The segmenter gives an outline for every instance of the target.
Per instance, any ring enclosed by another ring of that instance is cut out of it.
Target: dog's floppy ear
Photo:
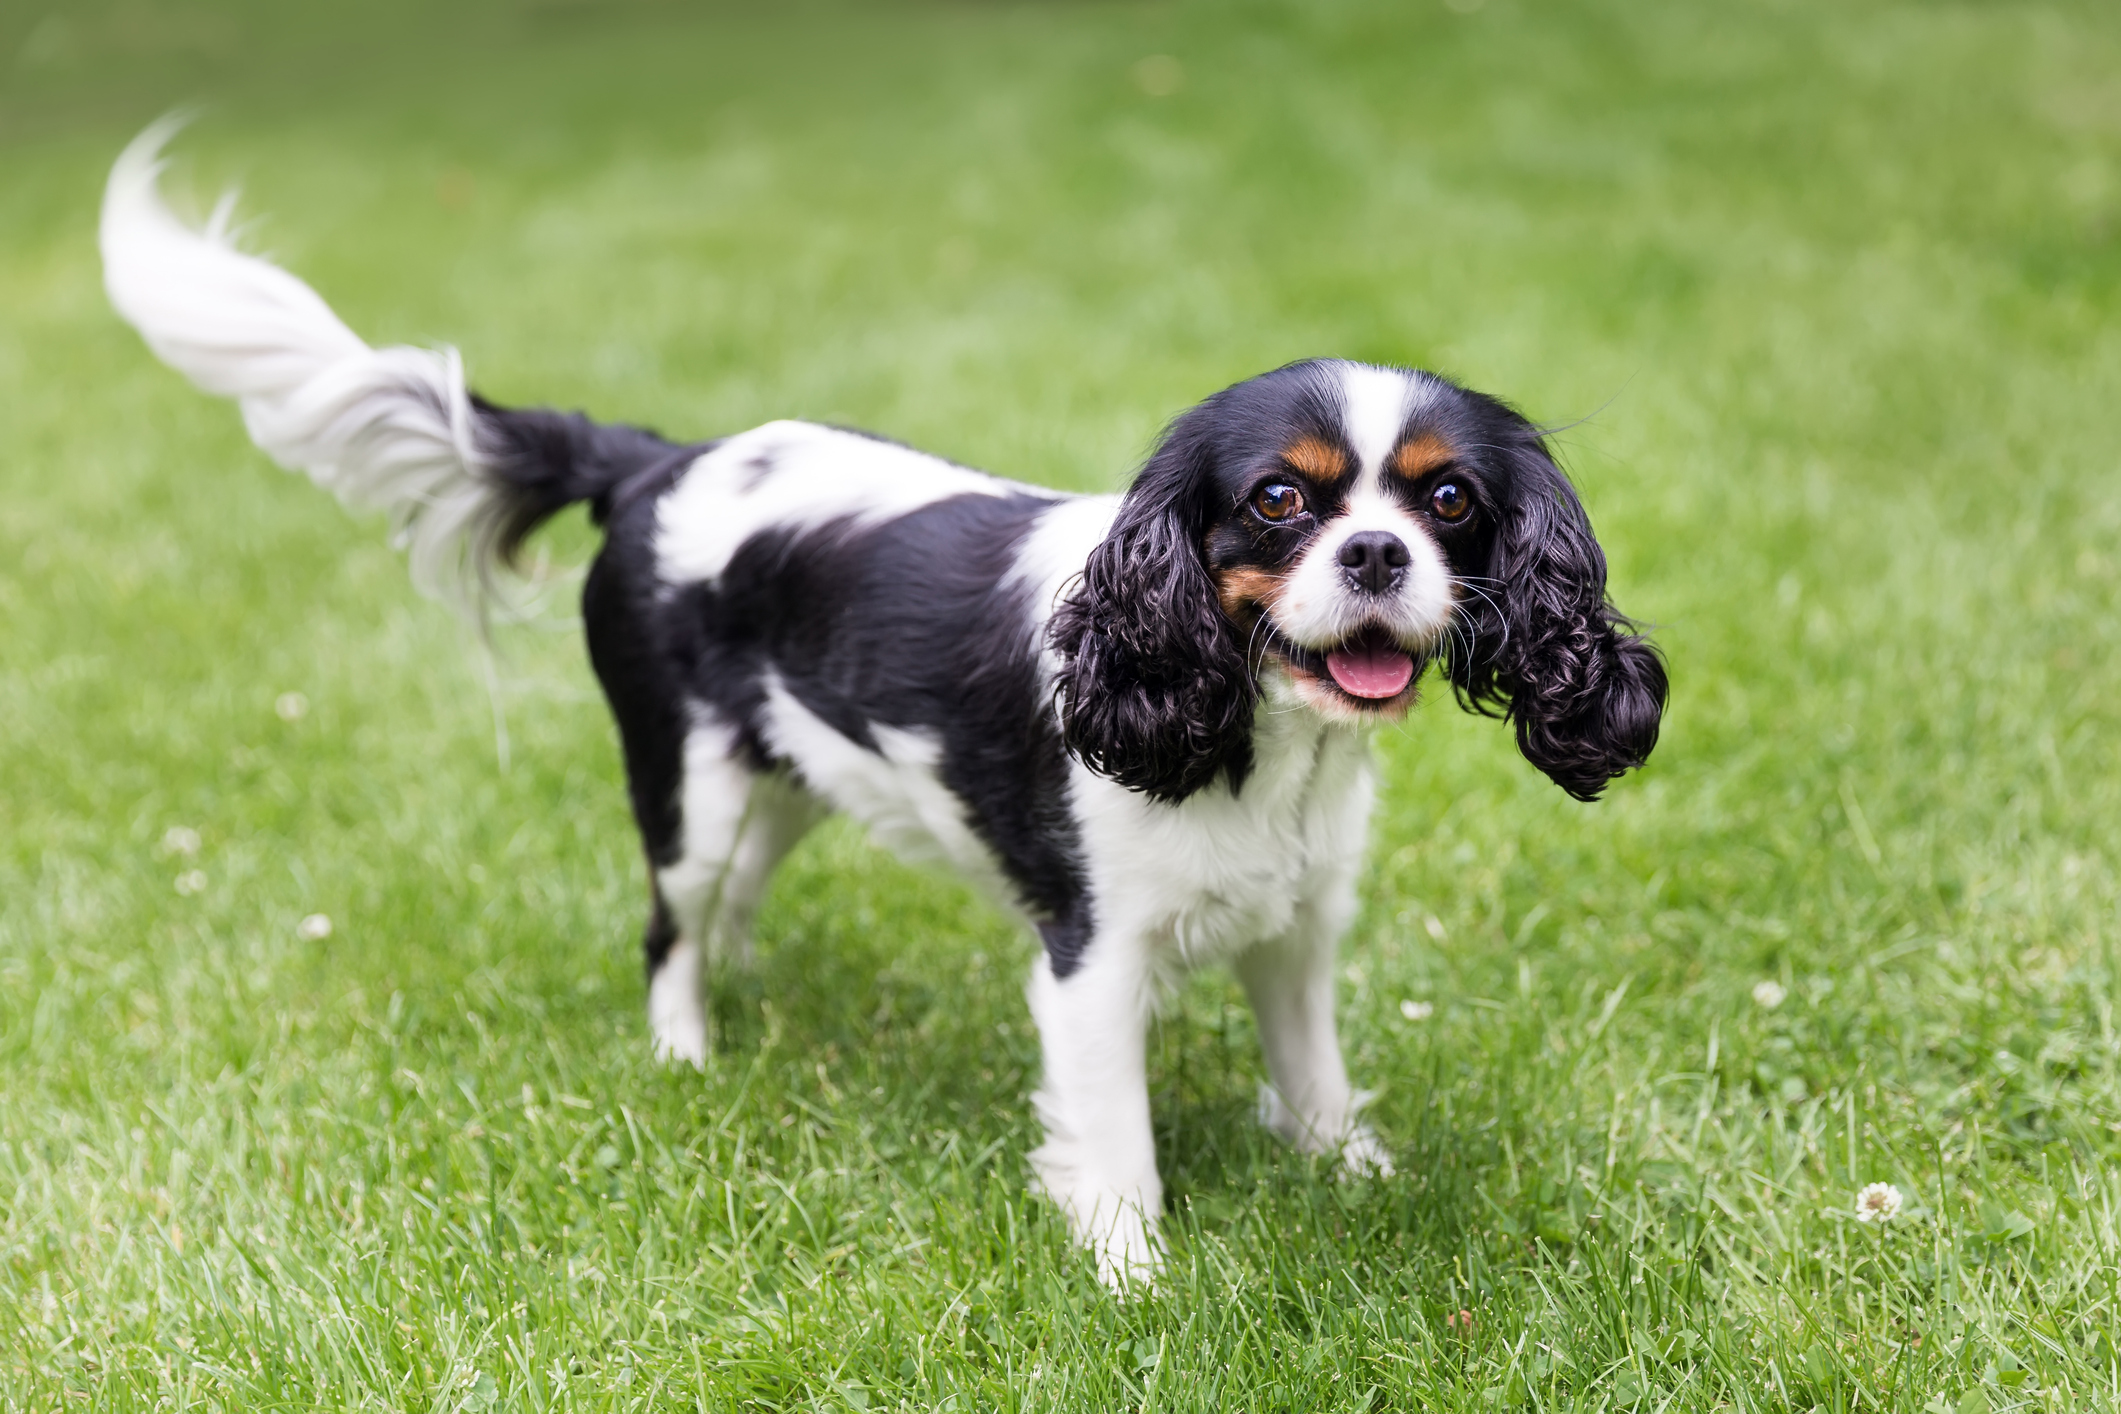
[[[1217,601],[1202,557],[1214,468],[1212,433],[1215,402],[1211,400],[1174,423],[1126,496],[1107,537],[1092,550],[1079,583],[1055,611],[1048,638],[1063,662],[1054,689],[1066,748],[1094,771],[1163,802],[1183,801],[1227,770],[1233,789],[1240,785],[1251,761],[1251,724],[1258,689],[1240,635]]]
[[[1644,762],[1657,742],[1668,683],[1662,657],[1606,599],[1606,562],[1572,486],[1550,457],[1538,433],[1512,416],[1512,435],[1495,438],[1495,451],[1508,459],[1509,500],[1499,508],[1489,566],[1462,608],[1462,619],[1447,651],[1449,676],[1464,706],[1513,721],[1521,752],[1574,798],[1595,800],[1610,779]]]

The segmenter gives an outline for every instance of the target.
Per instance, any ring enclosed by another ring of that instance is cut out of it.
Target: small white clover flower
[[[1413,1022],[1425,1021],[1434,1014],[1434,1006],[1432,1002],[1408,999],[1401,1002],[1399,1008],[1401,1015],[1407,1020]]]
[[[292,722],[298,721],[306,715],[310,705],[306,695],[298,691],[292,691],[281,694],[275,701],[274,710],[283,721]]]
[[[1755,984],[1751,990],[1751,996],[1755,1003],[1767,1009],[1778,1008],[1786,998],[1788,992],[1782,985],[1772,980],[1764,980]]]
[[[321,941],[331,936],[333,929],[333,922],[326,914],[314,913],[301,919],[296,928],[296,934],[299,939],[309,942]]]
[[[165,833],[161,841],[162,849],[167,853],[188,856],[196,855],[201,847],[201,838],[196,830],[182,826],[172,826]]]
[[[195,895],[204,891],[209,883],[206,875],[202,870],[193,869],[181,873],[174,881],[175,892],[185,896]]]
[[[1899,1213],[1903,1205],[1903,1195],[1894,1185],[1884,1182],[1874,1182],[1863,1188],[1855,1199],[1855,1215],[1858,1221],[1868,1223],[1888,1221]]]

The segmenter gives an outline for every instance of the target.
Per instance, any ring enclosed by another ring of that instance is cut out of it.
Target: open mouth
[[[1392,699],[1405,690],[1415,676],[1416,666],[1414,658],[1381,628],[1372,627],[1325,654],[1326,670],[1336,685],[1351,696],[1371,700]]]
[[[1301,647],[1277,636],[1276,649],[1296,669],[1331,681],[1340,692],[1363,703],[1381,705],[1403,695],[1417,676],[1425,658],[1406,649],[1384,628],[1371,625],[1332,649],[1323,651]]]

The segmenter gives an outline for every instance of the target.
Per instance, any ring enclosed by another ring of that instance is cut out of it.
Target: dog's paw
[[[654,1054],[657,1060],[672,1065],[689,1065],[696,1069],[704,1069],[707,1052],[707,1041],[704,1025],[678,1025],[658,1026],[654,1041]]]
[[[1076,1226],[1077,1240],[1092,1252],[1100,1281],[1117,1295],[1128,1296],[1144,1294],[1160,1274],[1164,1259],[1164,1248],[1155,1217],[1145,1213],[1138,1195],[1128,1200],[1113,1194],[1098,1206],[1089,1223]]]
[[[1073,1161],[1068,1146],[1051,1142],[1030,1154],[1035,1176],[1033,1188],[1060,1207],[1075,1241],[1093,1256],[1100,1281],[1121,1295],[1145,1291],[1162,1268],[1164,1250],[1158,1226],[1161,1199],[1156,1185],[1124,1189],[1107,1186],[1083,1174]]]
[[[1303,1116],[1290,1109],[1271,1085],[1261,1084],[1256,1114],[1261,1124],[1303,1152],[1338,1156],[1341,1178],[1389,1177],[1396,1171],[1391,1159],[1375,1132],[1353,1118],[1374,1096],[1369,1092],[1356,1092],[1337,1118]]]
[[[702,1000],[699,949],[687,939],[675,943],[649,981],[648,1016],[657,1059],[704,1069],[708,1047],[708,1020]]]
[[[1384,1145],[1367,1125],[1357,1125],[1340,1146],[1340,1175],[1343,1180],[1390,1177],[1397,1171]]]

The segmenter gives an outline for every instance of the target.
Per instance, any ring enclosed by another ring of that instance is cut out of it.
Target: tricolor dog
[[[1291,1143],[1360,1171],[1389,1171],[1387,1149],[1361,1121],[1335,1033],[1334,949],[1352,911],[1372,794],[1371,730],[1406,714],[1432,661],[1465,705],[1509,720],[1525,758],[1584,801],[1653,750],[1667,688],[1661,659],[1607,600],[1605,562],[1577,497],[1534,426],[1502,403],[1423,371],[1328,359],[1296,363],[1227,388],[1177,417],[1123,496],[1071,496],[994,477],[859,431],[786,420],[691,445],[577,415],[500,408],[469,393],[454,352],[368,346],[291,274],[237,250],[221,218],[199,231],[173,218],[156,191],[166,125],[138,139],[111,172],[100,231],[110,297],[158,356],[208,392],[235,399],[258,446],[353,505],[387,510],[423,587],[477,598],[535,526],[582,501],[605,534],[583,592],[588,651],[615,718],[651,877],[645,940],[648,1014],[660,1053],[698,1063],[708,1045],[701,988],[709,961],[747,952],[749,923],[778,861],[829,811],[846,812],[895,849],[947,861],[1019,914],[1040,943],[1027,990],[1043,1053],[1037,1178],[1113,1284],[1154,1273],[1161,1199],[1145,1074],[1145,1026],[1162,990],[1187,967],[1226,961],[1250,995],[1267,1056],[1266,1121]]]

